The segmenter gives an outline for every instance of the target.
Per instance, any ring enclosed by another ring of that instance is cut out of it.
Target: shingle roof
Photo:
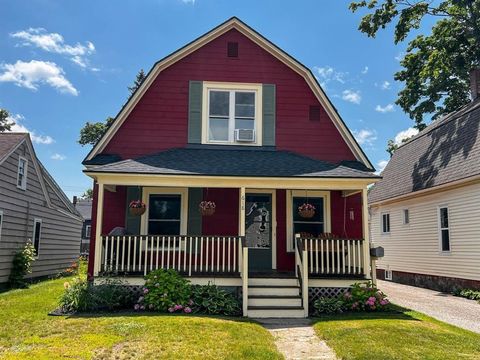
[[[157,154],[134,159],[130,159],[94,167],[85,172],[126,173],[194,175],[221,176],[244,176],[267,177],[320,177],[365,178],[378,178],[375,174],[367,169],[364,165],[356,162],[350,162],[342,164],[333,164],[292,153],[287,151],[257,150],[218,149],[184,148],[178,148],[161,152]]]
[[[377,182],[369,194],[369,202],[373,203],[403,195],[475,176],[480,174],[480,99],[469,104],[458,111],[450,114],[434,122],[396,151],[382,174],[383,180]]]
[[[26,137],[26,133],[17,133],[3,132],[1,133],[0,134],[0,163],[4,158],[5,156],[9,154],[12,149],[22,141]]]
[[[86,199],[79,199],[76,204],[75,207],[79,213],[80,213],[84,220],[89,220],[91,219],[92,207],[92,200]]]

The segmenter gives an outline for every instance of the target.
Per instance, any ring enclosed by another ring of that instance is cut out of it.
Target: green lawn
[[[381,360],[386,359],[392,360],[435,359],[445,360],[450,359],[480,359],[480,335],[438,321],[420,313],[399,308],[398,313],[361,313],[326,316],[315,320],[314,328],[318,336],[326,340],[327,344],[332,347],[340,358],[346,360],[354,359],[356,360],[369,359]]]
[[[153,358],[172,359],[279,359],[283,358],[276,350],[272,336],[260,325],[250,322],[233,319],[191,316],[157,315],[148,316],[131,313],[106,315],[89,317],[51,317],[46,314],[56,307],[57,300],[63,290],[63,284],[67,279],[61,279],[42,282],[34,285],[29,289],[11,291],[0,294],[0,359],[58,359],[62,358],[79,359],[149,359]]]

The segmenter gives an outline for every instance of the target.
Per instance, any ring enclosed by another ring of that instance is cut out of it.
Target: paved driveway
[[[421,312],[437,319],[465,329],[480,333],[480,304],[475,301],[462,298],[436,291],[378,280],[378,288],[385,292],[392,303],[417,311]]]

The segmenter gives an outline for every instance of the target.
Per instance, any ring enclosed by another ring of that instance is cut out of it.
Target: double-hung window
[[[40,219],[35,218],[34,220],[33,233],[33,245],[35,250],[35,254],[38,258],[39,254],[39,247],[41,238],[42,226],[42,220]]]
[[[203,142],[217,144],[256,145],[260,145],[261,118],[259,117],[260,109],[261,86],[257,86],[254,84],[250,87],[246,85],[236,87],[234,83],[230,89],[225,85],[219,86],[211,85],[206,90],[207,104],[206,114],[204,118],[206,125],[204,129],[205,134]]]
[[[450,250],[450,242],[449,219],[449,214],[448,207],[444,206],[438,208],[439,214],[438,213],[439,219],[439,232],[441,251],[444,252],[449,252]]]
[[[17,173],[17,187],[23,190],[26,190],[27,180],[28,160],[25,158],[20,156],[19,159]]]
[[[382,232],[384,234],[389,234],[390,232],[390,214],[388,213],[383,213],[381,216],[382,222],[381,220]]]

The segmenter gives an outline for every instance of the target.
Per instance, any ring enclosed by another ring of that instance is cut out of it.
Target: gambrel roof
[[[88,154],[83,163],[88,164],[95,156],[100,155],[103,150],[121,126],[135,106],[157,77],[160,72],[169,67],[206,44],[233,29],[235,29],[303,77],[318,100],[322,105],[340,134],[358,161],[362,163],[368,168],[372,170],[374,169],[372,165],[341,118],[334,106],[328,98],[311,71],[305,66],[247,25],[236,17],[233,17],[180,49],[159,61],[154,65],[141,85],[131,96],[127,102],[116,116],[115,120],[104,135]]]
[[[431,188],[473,178],[480,175],[480,98],[456,112],[450,114],[434,122],[421,132],[398,149],[394,154],[382,174],[383,180],[375,184],[369,194],[369,202],[373,204]]]

